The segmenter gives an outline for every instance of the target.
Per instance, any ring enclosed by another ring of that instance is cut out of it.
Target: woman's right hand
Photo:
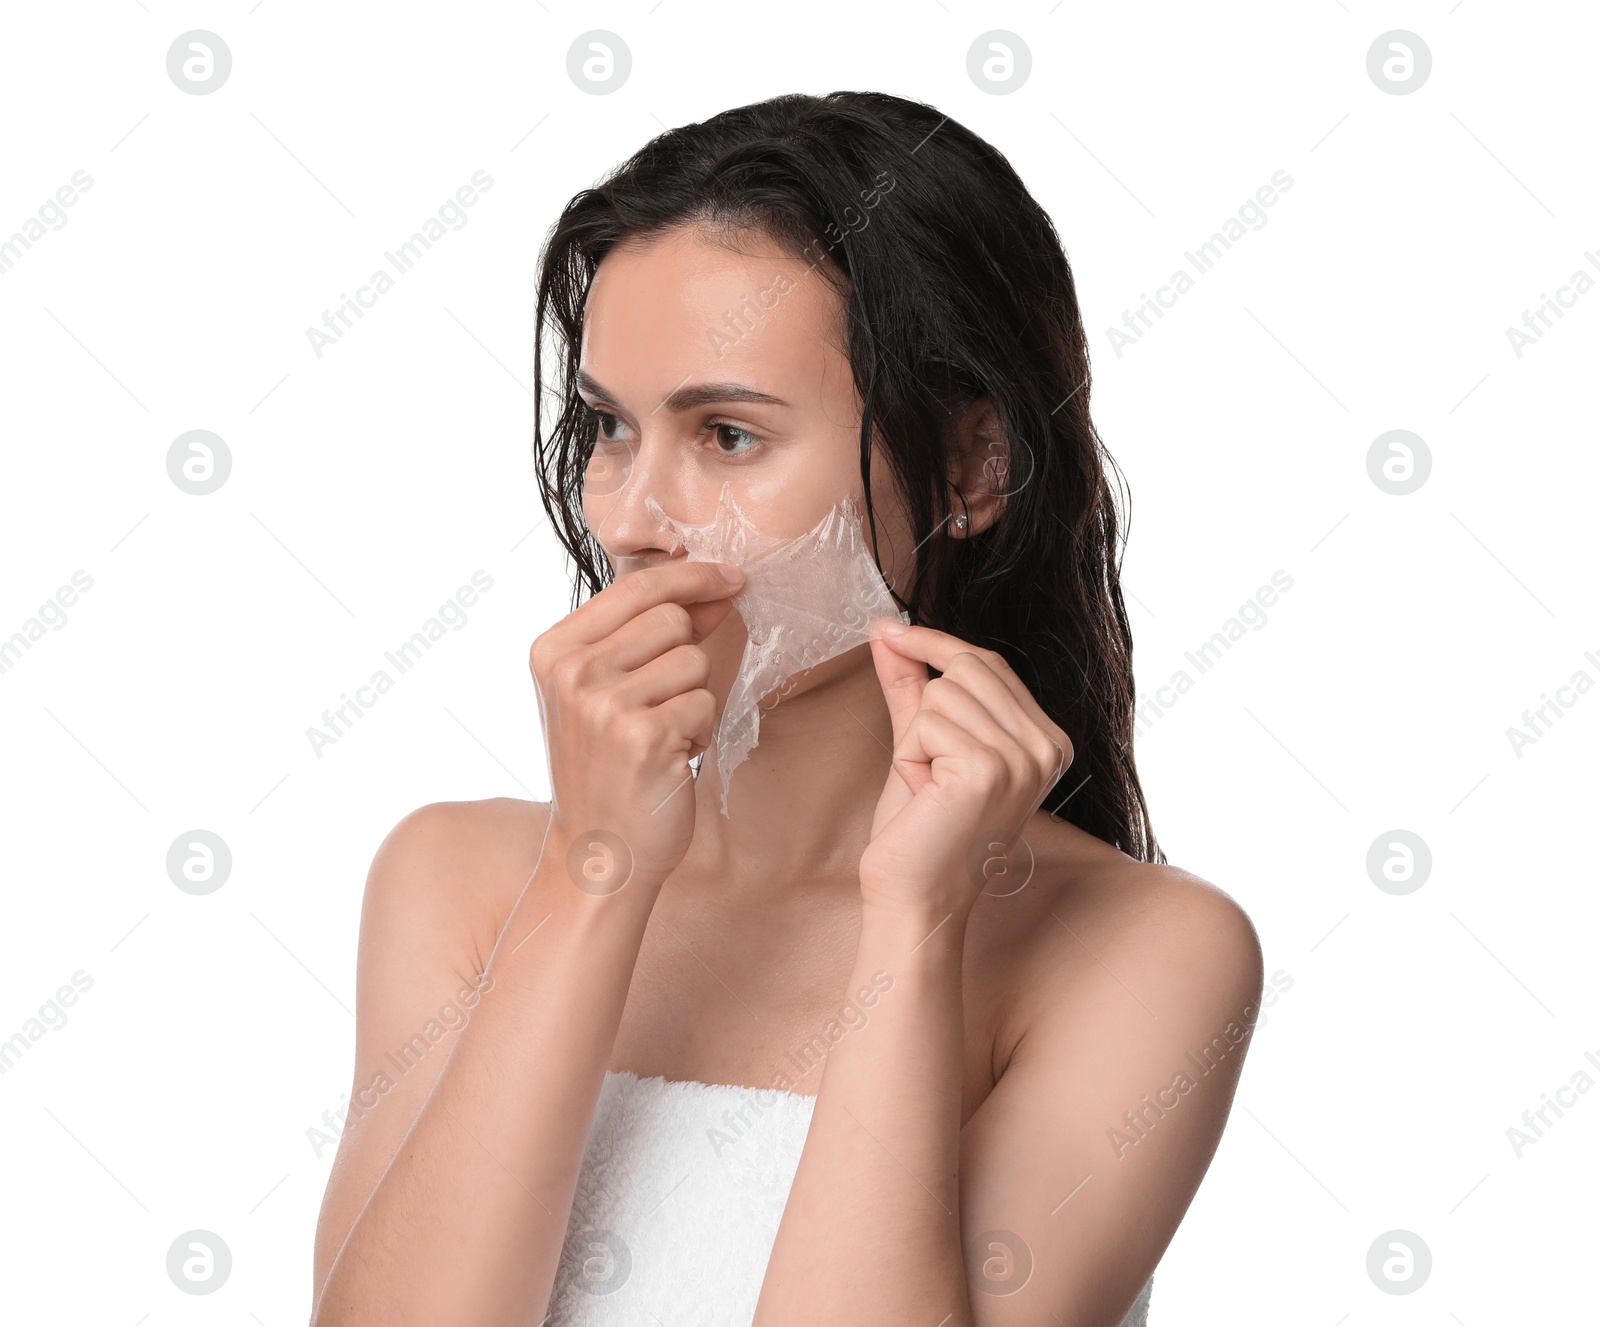
[[[744,580],[742,571],[724,564],[678,560],[630,571],[536,638],[530,652],[551,771],[552,808],[544,855],[563,854],[572,883],[592,895],[613,894],[633,879],[651,891],[680,863],[692,840],[695,806],[689,760],[709,747],[717,700],[707,689],[711,661],[699,643],[725,619]]]

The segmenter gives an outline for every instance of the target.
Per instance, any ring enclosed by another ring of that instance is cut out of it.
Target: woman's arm
[[[829,1052],[809,1135],[767,1271],[755,1327],[793,1327],[812,1322],[884,1321],[967,1327],[1116,1327],[1164,1252],[1204,1175],[1225,1124],[1261,991],[1261,952],[1249,920],[1225,894],[1175,869],[1129,865],[1119,886],[1128,897],[1092,930],[1071,913],[1052,912],[1052,979],[1032,998],[1024,1032],[992,1093],[963,1129],[959,1120],[963,1071],[960,967],[964,922],[865,906],[851,995],[878,978],[879,997],[865,1026],[850,1032]]]
[[[881,972],[893,982],[868,1025],[845,1036],[829,1053],[808,1137],[769,1262],[756,1327],[795,1327],[814,1321],[892,1321],[940,1327],[1116,1327],[1163,1251],[1206,1169],[1225,1121],[1261,987],[1261,958],[1253,927],[1227,896],[1184,873],[1123,860],[1075,886],[1052,899],[1048,919],[1066,933],[1061,964],[1026,994],[1018,1036],[993,1091],[964,1129],[960,1121],[964,1041],[961,972],[965,927],[985,882],[972,850],[1012,842],[1071,760],[1071,740],[1044,712],[1002,656],[935,630],[889,622],[872,647],[893,733],[892,766],[860,865],[863,917],[852,989]]]
[[[487,959],[519,886],[533,873],[544,832],[546,809],[496,798],[482,803],[432,803],[408,814],[387,835],[372,861],[363,899],[356,979],[355,1065],[349,1106],[319,1216],[313,1258],[313,1301],[320,1292],[330,1268],[356,1218],[421,1109],[482,990]]]
[[[370,884],[360,960],[357,1087],[368,1088],[382,1072],[413,1096],[426,1094],[411,1120],[403,1100],[380,1088],[367,1093],[376,1103],[346,1136],[329,1190],[317,1242],[315,1327],[363,1323],[486,1326],[527,1322],[548,1300],[565,1234],[582,1153],[658,881],[635,876],[617,893],[598,897],[575,887],[566,875],[567,845],[550,833],[535,871],[505,924],[470,1014],[447,1050],[437,1046],[401,1075],[393,1057],[406,1055],[409,1022],[439,1001],[422,1004],[412,992],[418,979],[440,988],[448,965],[421,961],[420,938],[409,956],[383,938],[396,931],[435,925],[439,951],[459,932],[440,925],[443,909],[429,905],[403,851],[381,852]],[[439,853],[414,842],[424,860]]]
[[[968,1308],[957,1179],[963,1070],[962,958],[965,918],[866,905],[847,996],[861,1005],[873,1000],[864,1025],[850,1030],[828,1053],[809,1132],[766,1272],[753,1327],[793,1327],[815,1323],[886,1322],[967,1327],[974,1321]]]
[[[1176,868],[1129,864],[1110,870],[1104,887],[1124,897],[1092,918],[1055,907],[1049,916],[1049,970],[997,1086],[963,1129],[961,1173],[969,1268],[993,1260],[971,1283],[978,1327],[1116,1327],[1155,1269],[1203,1178],[1223,1132],[1259,1006],[1263,964],[1256,934],[1244,912],[1224,893]]]
[[[477,1002],[430,1088],[395,1148],[396,1110],[348,1141],[351,1157],[335,1171],[319,1241],[314,1327],[365,1323],[492,1326],[522,1323],[549,1302],[588,1133],[649,916],[662,883],[685,855],[695,824],[689,760],[709,741],[716,700],[705,686],[711,663],[698,643],[727,616],[741,573],[712,564],[680,562],[641,569],[614,582],[536,639],[531,654],[554,791],[537,863],[498,936]],[[438,873],[398,848],[375,863],[362,930],[358,1066],[371,1068],[391,1053],[390,1037],[405,1039],[414,979],[437,986],[445,977],[461,923],[441,919]],[[352,1221],[348,1214],[380,1164],[387,1164]],[[319,1269],[336,1239],[339,1247],[324,1281]]]

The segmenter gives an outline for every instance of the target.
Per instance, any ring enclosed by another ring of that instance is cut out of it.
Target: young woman
[[[1249,920],[1223,892],[1164,863],[1134,770],[1131,638],[1118,581],[1119,521],[1089,406],[1087,351],[1070,270],[1051,222],[995,149],[929,107],[884,94],[780,97],[663,134],[565,210],[546,243],[538,300],[541,384],[554,332],[560,414],[535,423],[544,502],[589,596],[532,644],[553,798],[436,804],[407,815],[379,848],[367,885],[360,944],[355,1098],[322,1209],[313,1265],[316,1325],[579,1323],[1027,1325],[1143,1323],[1152,1273],[1208,1167],[1226,1120],[1261,989],[1261,953]],[[710,523],[725,492],[763,535],[797,538],[848,498],[865,512],[862,537],[911,624],[875,619],[871,639],[793,677],[764,697],[757,745],[734,774],[724,815],[714,733],[746,642],[739,568],[690,558],[665,522]]]

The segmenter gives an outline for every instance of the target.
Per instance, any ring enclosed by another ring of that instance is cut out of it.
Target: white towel
[[[549,1306],[548,1327],[750,1327],[779,1224],[809,1130],[815,1097],[786,1092],[606,1073],[586,1146],[565,1242]],[[1122,1327],[1145,1327],[1151,1286],[1148,1282]]]

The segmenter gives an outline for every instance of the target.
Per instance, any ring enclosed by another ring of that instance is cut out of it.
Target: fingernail
[[[883,634],[897,636],[903,634],[907,631],[907,624],[896,619],[887,619],[882,626]]]
[[[744,578],[743,570],[729,564],[719,564],[719,571],[725,581],[731,585],[738,585]]]

